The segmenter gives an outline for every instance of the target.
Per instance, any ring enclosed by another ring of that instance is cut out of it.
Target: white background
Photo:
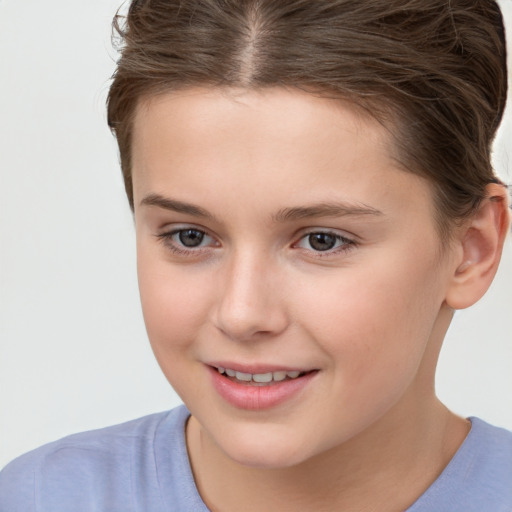
[[[144,329],[137,291],[133,226],[122,183],[115,142],[107,128],[104,104],[116,56],[110,45],[110,22],[120,0],[0,0],[0,445],[0,467],[15,456],[27,450],[70,433],[112,424],[171,407],[179,402],[153,359]],[[487,296],[476,307],[458,313],[445,341],[438,373],[438,393],[448,406],[461,415],[476,415],[512,430],[512,244],[509,238],[499,276]],[[495,147],[495,166],[507,183],[512,183],[509,159],[512,151],[512,106]],[[501,0],[503,6],[512,40],[512,0]]]

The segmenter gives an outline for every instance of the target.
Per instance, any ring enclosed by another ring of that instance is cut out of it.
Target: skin
[[[187,425],[187,444],[197,486],[207,506],[213,511],[251,510],[402,510],[413,503],[439,475],[463,441],[471,425],[450,412],[437,400],[434,390],[434,374],[439,351],[455,307],[467,307],[479,294],[467,276],[477,261],[489,260],[487,279],[490,284],[507,224],[501,211],[489,206],[488,226],[497,226],[493,244],[476,228],[465,227],[449,246],[442,243],[435,228],[432,192],[426,180],[400,170],[384,128],[346,102],[319,98],[303,92],[276,88],[263,91],[213,90],[197,88],[144,99],[139,105],[134,123],[133,170],[139,282],[143,310],[150,342],[162,370],[193,414]],[[212,361],[315,370],[316,374],[303,390],[284,403],[266,410],[248,411],[229,405],[213,388],[209,368]],[[333,250],[316,252],[311,244],[310,233],[331,232],[339,237]],[[175,231],[188,228],[207,233],[199,247],[186,250]],[[341,206],[339,211],[280,216],[284,210],[329,203]]]

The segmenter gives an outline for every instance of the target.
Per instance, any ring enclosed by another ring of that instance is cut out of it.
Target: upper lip
[[[226,361],[207,362],[207,365],[218,369],[219,367],[232,370],[243,373],[256,374],[263,374],[272,372],[283,371],[287,372],[296,371],[303,373],[314,370],[314,368],[309,368],[298,366],[281,365],[277,364],[255,363],[248,364]]]

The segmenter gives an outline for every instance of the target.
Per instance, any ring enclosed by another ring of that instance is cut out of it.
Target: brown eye
[[[325,251],[333,249],[336,246],[337,238],[335,235],[328,233],[313,233],[308,236],[308,240],[309,244],[314,250],[319,251]]]
[[[178,231],[178,237],[181,244],[186,247],[196,247],[200,246],[204,239],[205,233],[201,231],[194,229],[187,229]]]
[[[190,226],[186,226],[156,235],[157,239],[168,249],[177,254],[184,256],[198,257],[198,255],[203,254],[211,249],[220,247],[221,246],[217,240],[201,229]]]
[[[332,256],[340,254],[356,247],[357,244],[352,240],[338,233],[325,230],[327,231],[314,231],[306,234],[299,240],[295,246],[301,249],[305,249],[314,254],[325,253],[325,256],[332,255]]]

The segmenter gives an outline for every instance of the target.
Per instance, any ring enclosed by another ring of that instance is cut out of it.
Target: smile
[[[303,371],[295,369],[272,369],[263,367],[253,368],[241,368],[237,370],[216,364],[211,366],[207,365],[212,381],[213,387],[221,398],[235,408],[254,411],[269,409],[290,401],[304,392],[319,373],[319,369]],[[247,370],[252,370],[252,373]]]
[[[254,374],[237,371],[228,368],[218,367],[217,368],[218,373],[241,383],[250,383],[256,385],[272,384],[272,383],[295,379],[306,374],[308,372],[302,372],[297,370],[289,371],[276,371],[264,373],[254,373]]]

